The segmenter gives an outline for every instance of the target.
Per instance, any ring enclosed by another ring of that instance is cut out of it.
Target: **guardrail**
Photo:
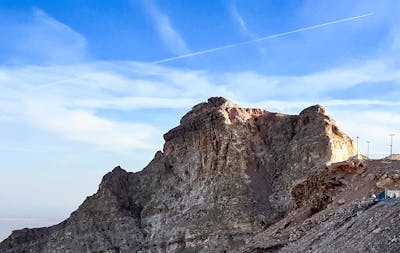
[[[400,154],[392,154],[394,155],[386,154],[362,154],[363,157],[373,160],[379,160],[383,159],[392,160],[400,160]]]

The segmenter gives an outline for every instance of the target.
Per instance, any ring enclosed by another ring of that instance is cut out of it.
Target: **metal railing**
[[[383,159],[392,160],[400,160],[400,155],[398,154],[392,154],[394,155],[386,154],[362,154],[363,157],[373,160],[379,160]]]

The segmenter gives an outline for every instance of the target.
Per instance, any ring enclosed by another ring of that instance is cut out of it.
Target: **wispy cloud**
[[[80,61],[86,58],[87,54],[86,47],[86,39],[68,26],[58,21],[40,9],[33,9],[29,14],[26,21],[19,21],[12,25],[13,30],[6,26],[0,26],[0,33],[5,34],[0,44],[0,49],[7,57],[6,62],[15,63],[43,63],[47,64],[54,63],[67,63]]]
[[[246,37],[251,39],[254,40],[258,38],[249,28],[247,23],[243,17],[240,13],[238,9],[235,1],[232,1],[228,7],[231,15],[234,21],[238,26],[240,29],[240,30]],[[265,54],[265,50],[259,45],[261,44],[256,44],[261,54],[263,55]]]
[[[367,151],[367,146],[366,142],[367,140],[371,142],[370,147],[370,154],[389,154],[389,146],[390,142],[389,133],[395,133],[394,146],[395,153],[399,153],[400,147],[398,144],[400,133],[400,115],[397,110],[398,106],[392,108],[386,107],[380,110],[360,110],[356,107],[353,109],[348,109],[351,107],[343,108],[331,108],[330,112],[340,124],[340,125],[345,132],[354,138],[359,135],[360,139],[360,151],[365,154]]]
[[[43,102],[43,98],[40,100],[31,100],[26,102],[26,116],[29,117],[30,123],[39,128],[53,132],[71,140],[91,144],[100,149],[116,152],[126,152],[137,149],[154,149],[152,141],[152,136],[159,132],[156,128],[148,124],[142,123],[119,122],[97,116],[88,110],[80,109],[69,109],[68,104],[64,105],[57,104],[56,102]],[[50,99],[49,97],[44,99]]]
[[[188,53],[189,51],[185,41],[178,31],[174,27],[168,15],[162,12],[155,2],[152,0],[145,0],[142,1],[145,8],[152,19],[154,23],[156,29],[162,41],[167,48],[173,53],[177,55],[182,54]]]
[[[136,149],[154,148],[155,143],[153,138],[162,134],[166,129],[155,127],[140,118],[119,120],[103,116],[97,112],[104,110],[114,110],[118,112],[129,110],[164,109],[189,109],[192,105],[205,99],[210,96],[221,95],[232,99],[246,106],[263,107],[267,109],[288,112],[295,112],[314,103],[320,103],[331,108],[347,107],[349,111],[353,110],[349,106],[379,105],[389,108],[400,105],[397,100],[344,99],[331,98],[331,92],[344,91],[356,86],[361,89],[366,84],[388,82],[400,82],[400,70],[378,61],[374,61],[351,67],[343,67],[301,76],[268,76],[253,72],[244,72],[213,74],[207,72],[158,66],[150,64],[127,62],[104,63],[94,62],[77,65],[68,65],[33,67],[29,66],[8,68],[4,67],[0,68],[4,81],[0,81],[0,90],[2,98],[0,105],[0,115],[10,120],[25,121],[36,128],[51,132],[73,141],[88,143],[98,148],[116,152],[124,152]]]
[[[282,111],[291,112],[291,111],[295,112],[317,103],[326,107],[333,108],[348,108],[352,106],[371,106],[394,107],[400,107],[400,102],[396,101],[377,100],[359,99],[319,99],[318,101],[314,101],[311,99],[307,100],[267,100],[256,102],[243,102],[239,104],[249,107],[266,108],[270,110]]]
[[[54,64],[46,66],[22,65],[12,67],[0,66],[0,121],[5,122],[19,122],[76,142],[89,144],[96,148],[119,153],[140,149],[151,149],[160,144],[155,138],[161,136],[166,126],[161,125],[155,126],[150,122],[139,117],[111,117],[101,113],[107,110],[113,110],[114,115],[134,110],[159,109],[188,109],[194,104],[215,95],[224,96],[245,105],[286,112],[295,112],[313,103],[320,103],[336,110],[351,105],[357,107],[369,105],[382,106],[388,108],[400,105],[396,100],[358,99],[351,96],[347,99],[338,99],[330,95],[334,92],[345,91],[354,87],[361,87],[366,84],[377,84],[385,82],[400,82],[400,69],[380,59],[363,62],[353,62],[348,65],[302,75],[289,76],[267,75],[252,71],[225,73],[212,73],[202,70],[183,69],[138,62],[104,62],[88,61],[71,64]],[[81,37],[75,31],[40,12],[35,14],[48,22],[41,25],[47,28],[49,22],[55,25],[59,31],[67,31],[71,37]],[[370,14],[330,22],[276,35],[277,36],[360,18]],[[169,22],[167,17],[160,13],[156,6],[150,4],[158,17]],[[355,108],[348,108],[350,112]]]
[[[181,108],[189,108],[199,101],[195,99],[191,98],[173,98],[151,97],[123,96],[125,97],[116,98],[116,97],[105,99],[88,99],[78,100],[73,103],[73,105],[78,107],[95,108],[97,109],[102,108],[124,110],[140,109],[157,108],[166,108],[170,109]]]
[[[152,62],[153,64],[157,64],[174,61],[181,59],[212,53],[218,51],[245,45],[272,39],[292,34],[310,30],[319,28],[336,24],[355,20],[364,18],[375,14],[371,13],[368,13],[366,14],[360,15],[342,19],[336,20],[315,25],[301,28],[293,30],[286,32],[279,33],[267,36],[257,38],[242,42],[227,45],[190,53],[185,54],[174,57],[167,58]]]
[[[251,38],[256,38],[256,36],[250,31],[246,22],[243,18],[241,14],[239,12],[235,3],[236,2],[232,2],[232,3],[230,6],[230,12],[232,16],[235,21],[239,26],[242,31],[243,32],[248,36]]]
[[[270,75],[263,75],[253,71],[245,72],[225,73],[219,82],[227,86],[236,94],[241,94],[242,97],[250,101],[259,101],[268,98],[277,99],[283,101],[297,101],[299,97],[311,101],[317,102],[326,98],[331,98],[331,93],[341,91],[345,93],[349,89],[358,86],[374,83],[377,85],[380,83],[400,82],[400,70],[395,66],[380,60],[375,60],[366,62],[355,62],[350,65],[342,66],[330,69],[303,75],[284,76]]]

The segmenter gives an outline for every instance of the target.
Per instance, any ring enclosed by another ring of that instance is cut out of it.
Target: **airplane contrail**
[[[328,22],[320,24],[302,28],[286,32],[271,35],[264,37],[259,38],[246,41],[227,45],[214,48],[195,52],[190,53],[173,57],[167,58],[152,62],[153,64],[157,64],[174,61],[180,59],[187,58],[199,55],[207,54],[213,52],[244,45],[271,39],[291,34],[300,32],[314,29],[335,24],[352,20],[359,19],[369,16],[374,15],[374,13],[369,13],[361,15],[347,18]]]

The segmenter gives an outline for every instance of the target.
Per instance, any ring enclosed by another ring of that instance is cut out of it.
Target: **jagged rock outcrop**
[[[281,219],[298,207],[299,201],[292,193],[293,189],[320,168],[330,163],[345,160],[354,154],[353,141],[341,131],[336,124],[325,112],[324,108],[318,105],[307,108],[298,115],[288,115],[257,109],[242,108],[223,98],[210,98],[208,102],[197,105],[181,119],[180,125],[164,135],[165,143],[163,151],[157,152],[153,160],[142,171],[135,173],[128,172],[118,167],[104,177],[96,194],[87,198],[81,206],[66,221],[52,227],[14,231],[11,236],[0,244],[0,253],[43,252],[143,252],[187,253],[192,252],[230,252],[243,246],[248,239]]]
[[[322,167],[292,189],[292,194],[296,201],[297,208],[289,213],[282,219],[256,235],[249,238],[244,247],[232,252],[249,253],[259,253],[263,252],[278,253],[323,253],[327,252],[338,253],[342,252],[351,253],[365,252],[374,253],[395,253],[400,252],[400,199],[395,199],[379,201],[370,196],[384,191],[376,184],[383,179],[391,178],[390,183],[385,184],[388,189],[400,189],[400,161],[371,160],[366,163],[355,160],[348,163],[338,163],[326,168]],[[342,169],[344,164],[351,164],[352,170]]]

